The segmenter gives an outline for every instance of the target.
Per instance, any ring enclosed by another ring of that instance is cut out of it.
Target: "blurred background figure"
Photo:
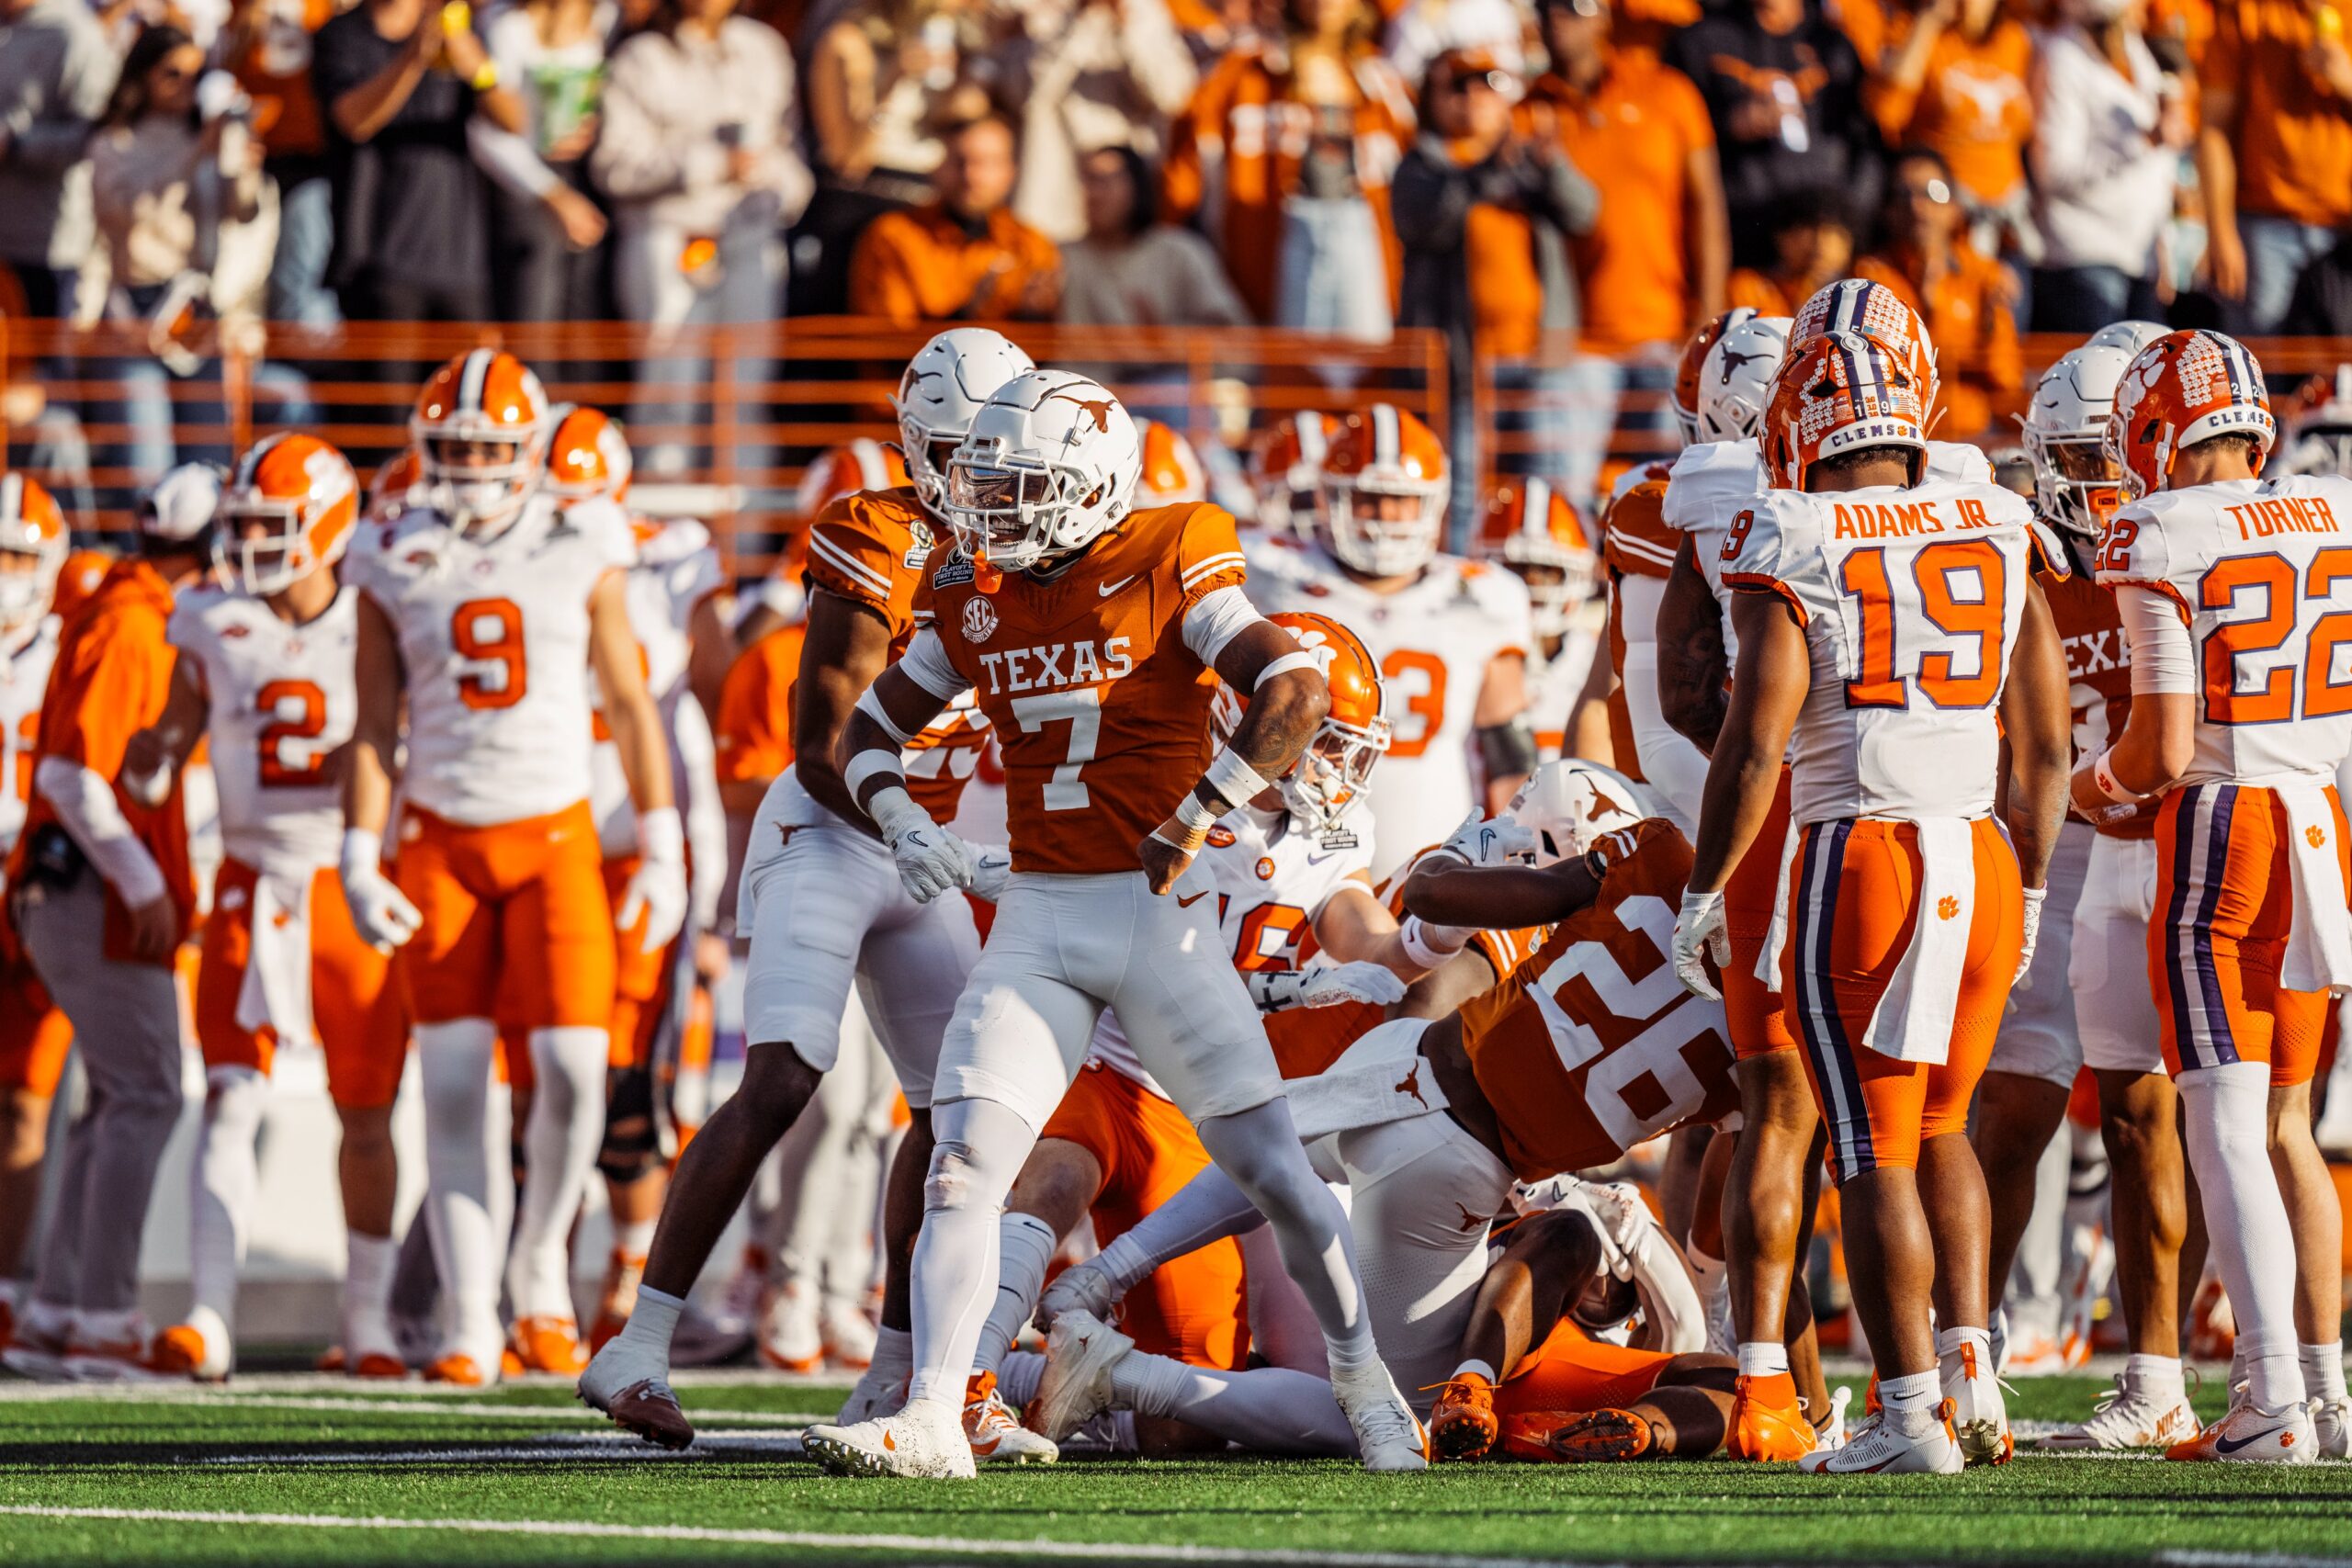
[[[1143,155],[1131,147],[1110,146],[1086,153],[1079,161],[1079,185],[1083,202],[1084,235],[1061,246],[1065,283],[1059,319],[1080,324],[1238,326],[1250,324],[1250,317],[1215,251],[1198,232],[1160,221],[1159,177]]]
[[[852,265],[851,310],[899,325],[945,320],[985,321],[1052,319],[1060,303],[1063,283],[1060,254],[1046,237],[1020,220],[1010,206],[1019,165],[1017,134],[1010,119],[990,111],[952,129],[935,178],[937,199],[922,207],[883,214],[860,238]]]

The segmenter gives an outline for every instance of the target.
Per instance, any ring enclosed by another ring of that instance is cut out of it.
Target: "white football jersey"
[[[724,584],[723,564],[707,528],[697,521],[681,520],[659,525],[640,525],[634,529],[639,558],[625,580],[625,600],[631,630],[644,656],[647,682],[670,741],[673,784],[683,795],[687,764],[678,744],[680,707],[686,694],[693,611]],[[590,685],[597,707],[590,797],[606,858],[633,854],[636,849],[635,814],[618,754],[603,722],[601,700],[592,675]]]
[[[2199,671],[2194,759],[2182,783],[2274,784],[2294,779],[2332,780],[2352,746],[2352,481],[2331,476],[2289,476],[2271,479],[2228,481],[2150,495],[2120,510],[2109,522],[2097,559],[2098,582],[2149,587],[2176,601],[2188,622]]]
[[[406,800],[436,816],[469,827],[495,825],[554,813],[585,798],[590,773],[589,599],[605,573],[632,565],[635,555],[628,519],[607,502],[580,502],[560,512],[551,497],[533,496],[513,525],[486,543],[466,538],[429,506],[410,507],[390,525],[359,533],[346,559],[345,579],[369,594],[396,627],[408,696],[407,756],[401,783]]]
[[[1580,609],[1556,657],[1547,660],[1532,649],[1527,662],[1526,678],[1530,722],[1541,762],[1556,761],[1564,754],[1568,739],[1567,728],[1600,647],[1600,634],[1590,622],[1598,619]],[[1601,604],[1596,599],[1591,604],[1596,611]]]
[[[11,852],[26,820],[34,766],[40,705],[58,648],[61,621],[54,615],[47,615],[0,648],[0,856]]]
[[[1269,814],[1244,805],[1219,819],[1195,863],[1208,874],[1216,896],[1219,933],[1237,969],[1244,973],[1298,970],[1301,949],[1316,919],[1334,894],[1351,879],[1370,896],[1368,867],[1374,854],[1375,828],[1371,812],[1360,804],[1350,807],[1337,833],[1315,838],[1297,830],[1287,811]],[[1164,1098],[1168,1096],[1137,1059],[1114,1011],[1101,1013],[1089,1055]]]
[[[223,849],[229,856],[258,870],[299,874],[336,863],[343,825],[339,773],[330,761],[354,732],[357,705],[355,668],[358,592],[345,585],[323,614],[300,626],[281,618],[261,599],[219,586],[186,590],[178,596],[166,629],[169,641],[195,661],[209,700],[208,730]]]
[[[1832,494],[1769,491],[1736,516],[1720,549],[1724,580],[1734,590],[1779,592],[1794,606],[1810,650],[1811,685],[1794,731],[1792,808],[1796,823],[1870,817],[1911,819],[1981,818],[1993,808],[1999,749],[1997,708],[2030,587],[2031,514],[2025,500],[1996,486],[1931,481],[1914,488],[1881,487]]]
[[[1510,571],[1448,555],[1438,555],[1418,581],[1396,593],[1374,593],[1349,577],[1320,547],[1262,549],[1251,557],[1246,591],[1262,612],[1312,612],[1329,615],[1356,634],[1379,663],[1393,743],[1376,769],[1369,791],[1381,850],[1373,870],[1377,877],[1417,847],[1446,839],[1475,804],[1474,717],[1488,666],[1502,654],[1524,654],[1535,647],[1529,592]]]

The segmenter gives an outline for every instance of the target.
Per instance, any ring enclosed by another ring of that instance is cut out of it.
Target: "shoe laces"
[[[1376,1397],[1350,1412],[1358,1429],[1369,1438],[1402,1441],[1418,1448],[1421,1442],[1418,1427],[1401,1400],[1394,1397]]]

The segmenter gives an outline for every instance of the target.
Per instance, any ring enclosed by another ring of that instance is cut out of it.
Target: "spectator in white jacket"
[[[814,184],[795,136],[794,63],[783,37],[763,23],[734,15],[735,0],[660,0],[650,25],[615,50],[604,96],[601,132],[589,164],[595,182],[614,204],[616,223],[615,290],[624,317],[657,324],[764,321],[782,313],[785,268],[782,231],[806,207]]]
[[[604,314],[602,245],[608,224],[588,192],[587,156],[595,141],[609,40],[620,19],[616,0],[523,0],[493,10],[482,22],[483,39],[502,80],[513,85],[526,121],[518,133],[477,115],[468,125],[469,150],[499,189],[493,210],[493,293],[502,319],[541,321],[594,319]]]
[[[2037,33],[2032,85],[2035,119],[2030,159],[2035,187],[2035,216],[2047,247],[2034,278],[2032,328],[2041,332],[2086,333],[2120,319],[2163,319],[2159,245],[2172,215],[2182,155],[2196,133],[2185,90],[2159,66],[2139,29],[2137,0],[2064,0],[2058,25]]]

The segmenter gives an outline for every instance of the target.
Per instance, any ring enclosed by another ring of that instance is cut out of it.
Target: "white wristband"
[[[339,865],[340,874],[347,879],[356,873],[380,874],[382,856],[382,841],[380,834],[373,830],[355,826],[346,828],[343,836]]]
[[[1423,921],[1419,916],[1408,915],[1400,927],[1400,943],[1406,954],[1415,964],[1427,971],[1438,968],[1462,952],[1474,933],[1464,928],[1437,925]]]
[[[1200,801],[1195,791],[1187,790],[1172,812],[1174,818],[1194,831],[1204,834],[1218,821],[1220,814],[1209,806]]]
[[[1204,780],[1228,807],[1245,804],[1268,787],[1268,782],[1229,748],[1219,750],[1204,774]]]
[[[2107,798],[2120,805],[2135,805],[2141,799],[2139,795],[2121,785],[2113,770],[2112,761],[2114,748],[2109,747],[2098,755],[2090,765],[2095,784]]]
[[[852,798],[855,799],[865,784],[877,776],[888,777],[903,789],[904,775],[900,758],[896,754],[875,747],[857,752],[842,773],[842,782]]]
[[[674,807],[664,807],[639,812],[636,818],[636,833],[639,854],[644,861],[673,864],[684,864],[685,843],[682,817]]]

